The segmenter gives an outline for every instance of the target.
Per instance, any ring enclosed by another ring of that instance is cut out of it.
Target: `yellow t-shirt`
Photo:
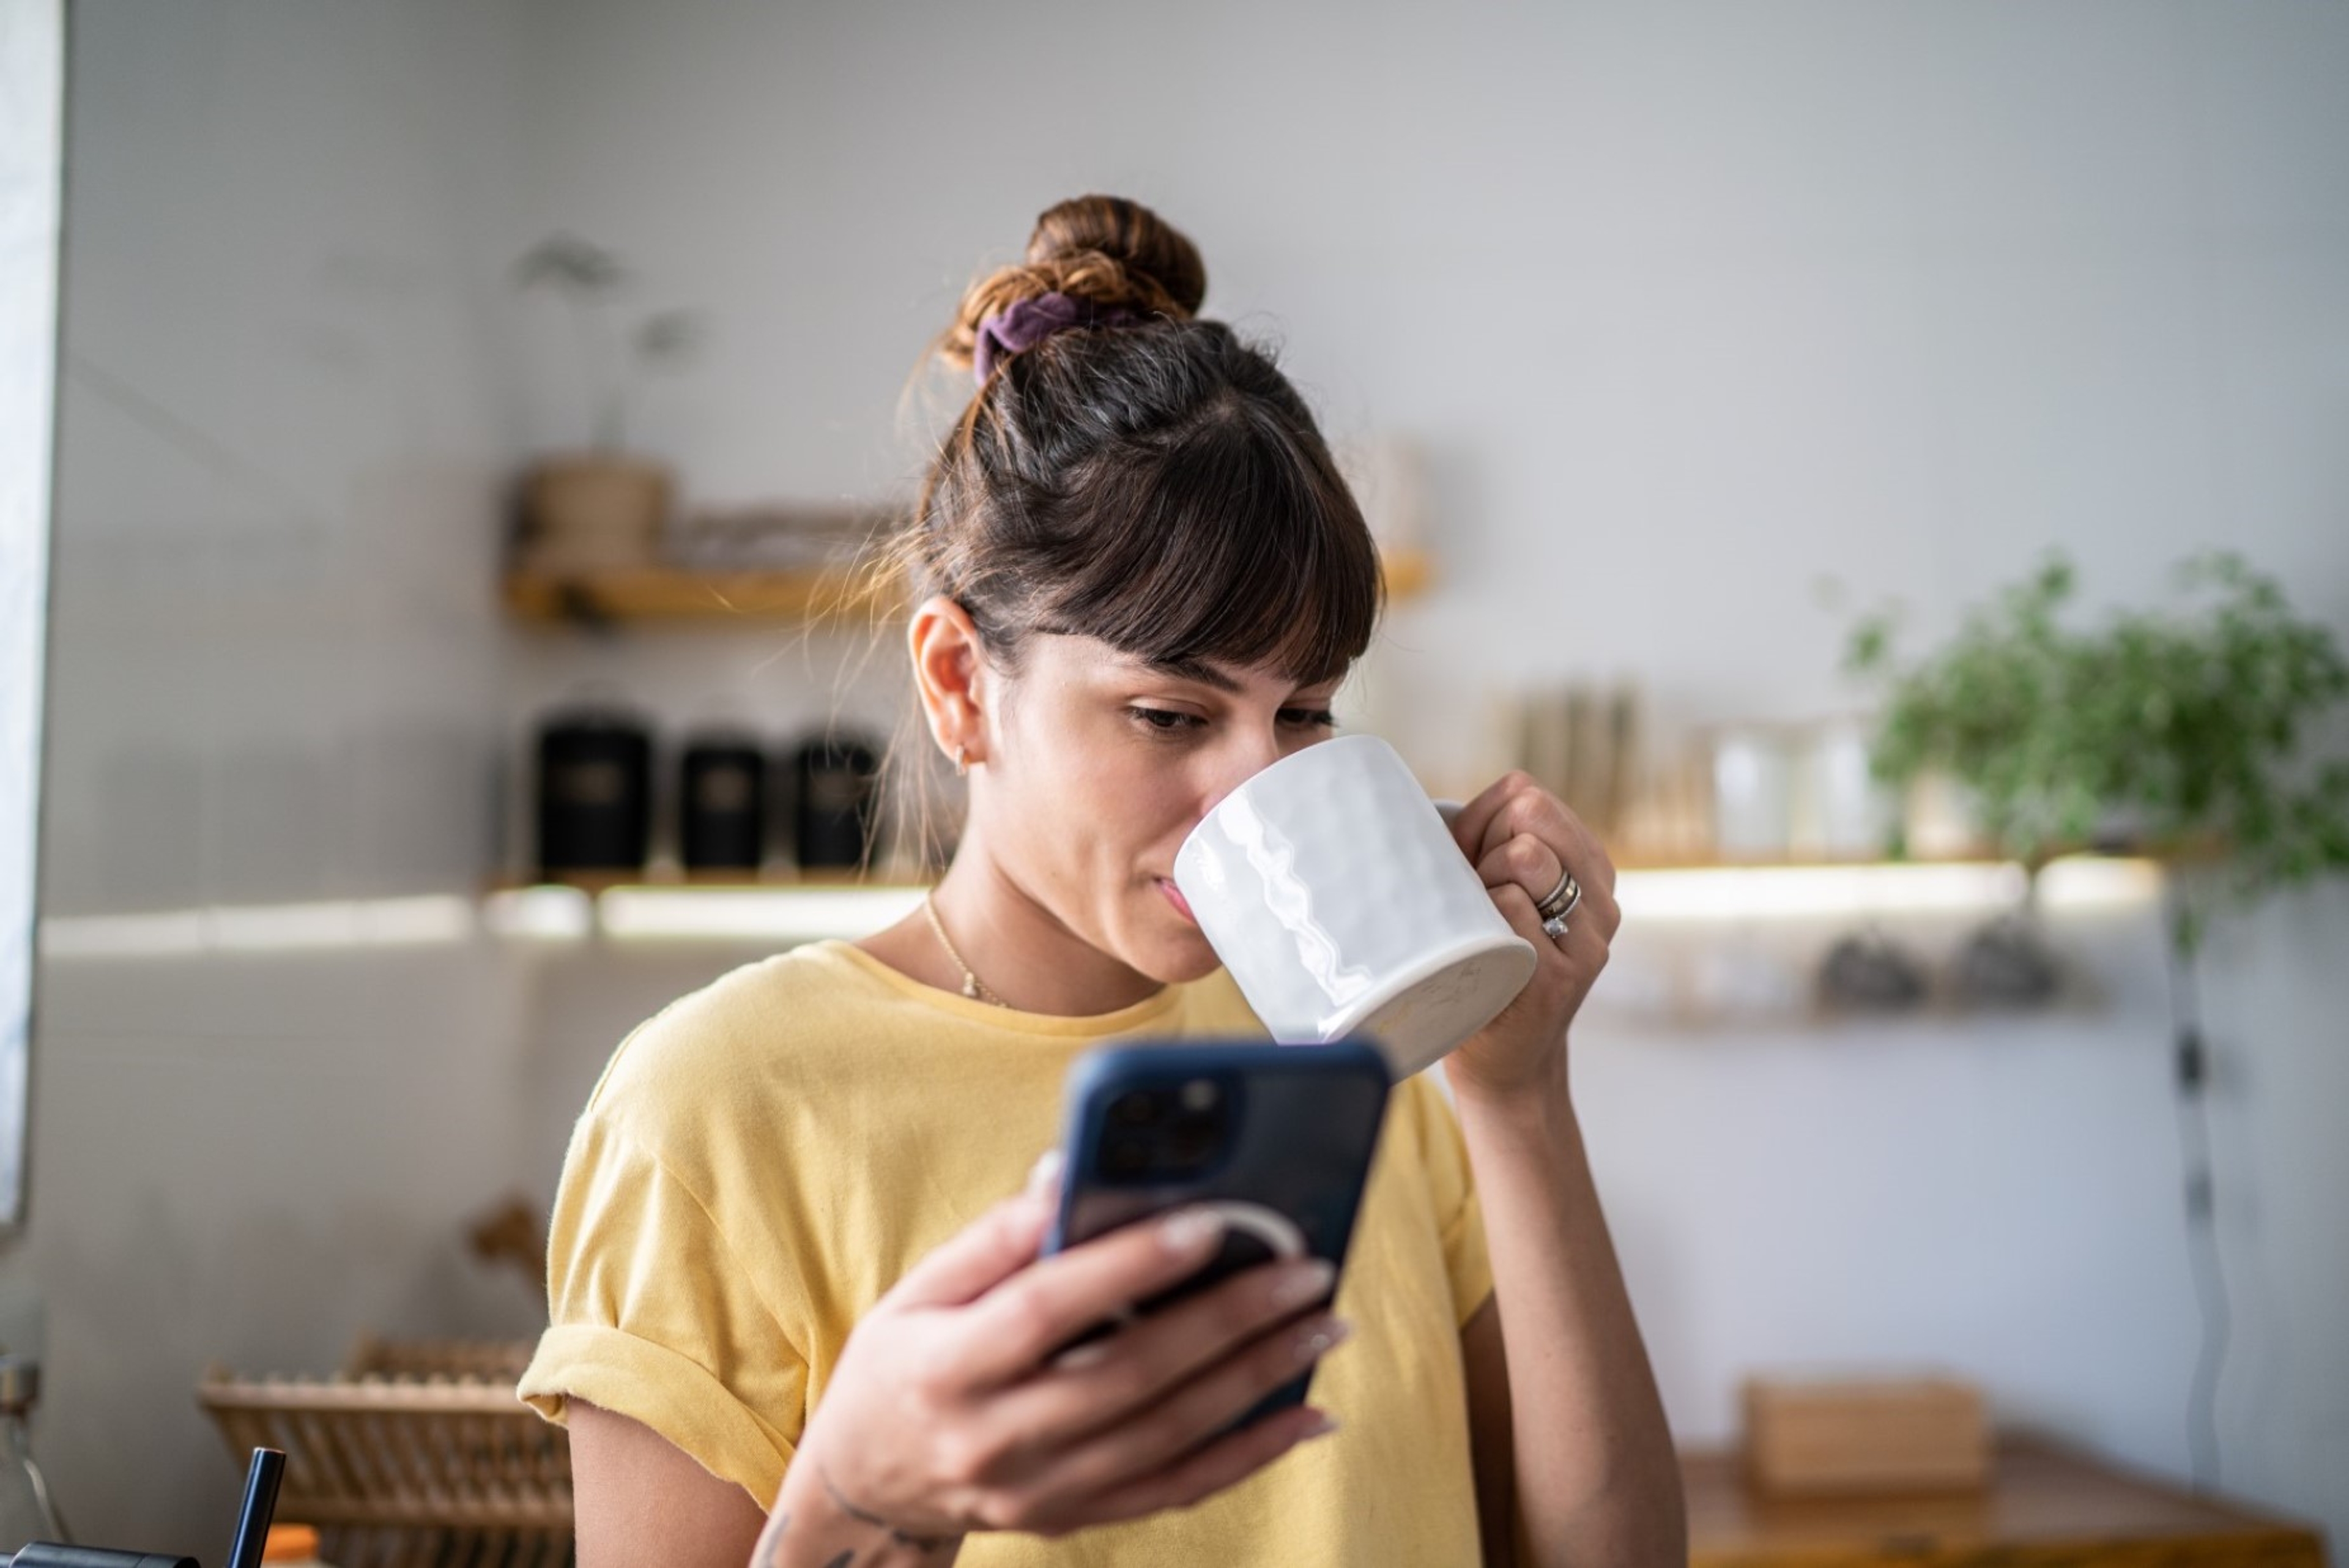
[[[1114,1037],[1266,1037],[1226,975],[1177,986],[1112,1015],[1072,1019],[1012,1012],[919,984],[845,942],[825,941],[746,966],[669,1006],[622,1043],[575,1127],[552,1219],[549,1263],[550,1324],[518,1390],[557,1422],[572,1396],[636,1419],[769,1508],[855,1323],[907,1268],[1022,1182],[1036,1157],[1057,1141],[1064,1069],[1084,1049]],[[1491,1293],[1492,1277],[1464,1147],[1449,1106],[1424,1075],[1396,1086],[1335,1303],[1355,1333],[1318,1371],[1310,1397],[1343,1426],[1195,1507],[1049,1541],[1013,1532],[971,1535],[957,1561],[967,1568],[1091,1565],[1473,1565],[1479,1552],[1458,1329]]]

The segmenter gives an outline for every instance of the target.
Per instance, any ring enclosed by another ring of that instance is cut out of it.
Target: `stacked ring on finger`
[[[1581,887],[1570,869],[1563,869],[1558,882],[1549,893],[1537,902],[1536,910],[1541,919],[1543,932],[1554,941],[1564,940],[1568,931],[1568,919],[1580,903],[1583,895]]]

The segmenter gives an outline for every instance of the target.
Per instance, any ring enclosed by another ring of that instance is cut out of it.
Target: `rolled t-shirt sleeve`
[[[806,1416],[807,1362],[788,1337],[758,1282],[729,1247],[703,1199],[620,1127],[593,1106],[574,1131],[552,1218],[548,1258],[549,1325],[518,1386],[518,1395],[553,1422],[564,1422],[570,1399],[583,1400],[647,1425],[719,1478],[743,1487],[762,1508],[771,1507]]]

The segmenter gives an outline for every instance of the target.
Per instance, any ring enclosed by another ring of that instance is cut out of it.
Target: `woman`
[[[1606,854],[1561,803],[1515,774],[1483,791],[1454,826],[1501,910],[1542,954],[1534,981],[1499,1018],[1445,1061],[1457,1118],[1424,1075],[1397,1086],[1335,1309],[1311,1263],[1266,1263],[1068,1360],[1047,1359],[1079,1329],[1194,1271],[1217,1246],[1212,1216],[1185,1215],[1038,1260],[1054,1188],[1049,1158],[1002,1202],[1054,1135],[1061,1073],[1077,1052],[1113,1036],[1261,1034],[1170,881],[1174,849],[1210,805],[1262,766],[1331,734],[1334,691],[1371,636],[1381,597],[1374,548],[1306,407],[1267,355],[1196,316],[1206,272],[1191,242],[1136,203],[1087,196],[1044,213],[1022,264],[975,284],[940,348],[978,388],[934,462],[901,553],[930,592],[908,628],[916,684],[932,738],[969,782],[967,827],[952,865],[920,913],[860,943],[820,942],[739,971],[644,1024],[616,1054],[575,1131],[554,1220],[550,1326],[521,1391],[571,1430],[582,1566],[899,1563],[1661,1563],[1683,1559],[1677,1473],[1664,1420],[1586,1165],[1568,1083],[1565,1035],[1618,923]],[[1226,1421],[1317,1360],[1316,1402],[1216,1438]],[[1572,872],[1588,895],[1560,935],[1537,909]]]

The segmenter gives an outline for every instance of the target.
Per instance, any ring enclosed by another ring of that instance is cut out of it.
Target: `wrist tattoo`
[[[820,1460],[815,1465],[818,1477],[833,1504],[853,1520],[885,1531],[894,1543],[913,1547],[925,1553],[937,1550],[954,1541],[954,1535],[926,1537],[905,1531],[891,1521],[859,1508],[841,1492]],[[848,1554],[843,1553],[842,1558],[826,1568],[846,1568]]]

